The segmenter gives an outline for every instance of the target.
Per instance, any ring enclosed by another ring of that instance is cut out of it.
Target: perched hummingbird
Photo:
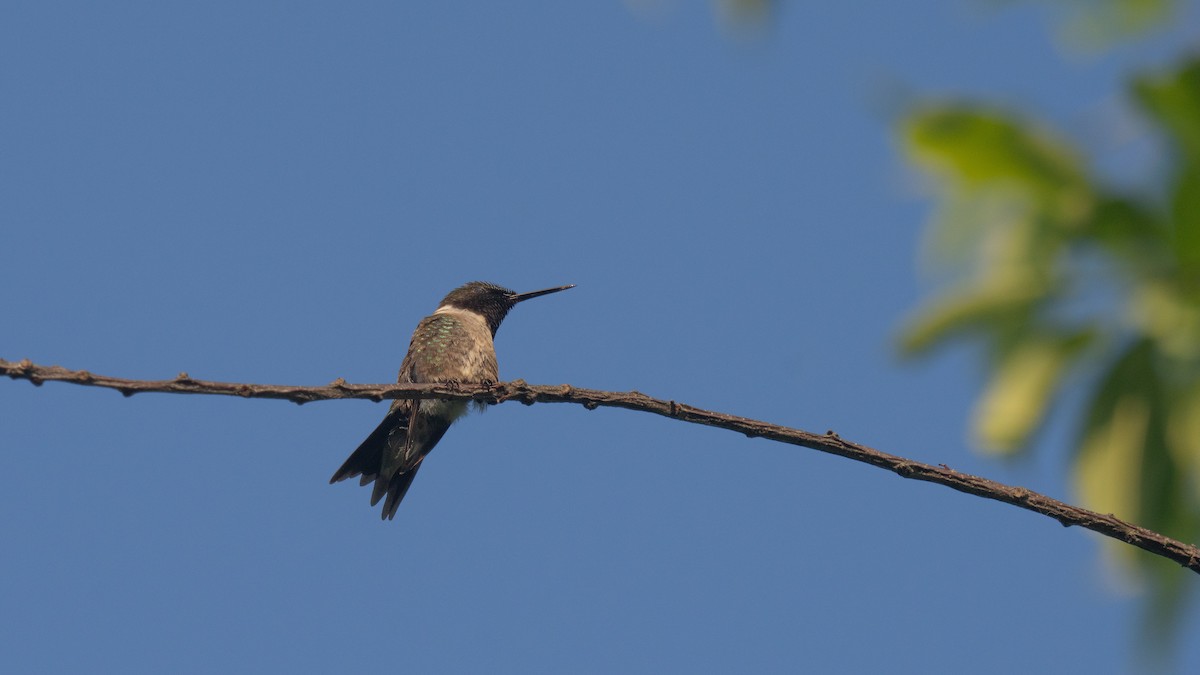
[[[478,281],[468,283],[452,291],[443,299],[434,313],[421,321],[412,336],[409,348],[398,373],[398,383],[433,383],[442,382],[481,383],[498,381],[498,368],[493,339],[500,324],[511,309],[522,301],[573,288],[573,284],[520,294],[493,284]],[[396,399],[381,423],[359,446],[331,478],[332,483],[361,475],[360,486],[375,481],[371,501],[373,507],[386,494],[381,516],[391,520],[423,461],[454,421],[468,412],[466,401]]]

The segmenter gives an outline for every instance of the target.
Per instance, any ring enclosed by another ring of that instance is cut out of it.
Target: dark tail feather
[[[389,469],[390,476],[382,475],[385,451],[407,437],[407,411],[393,409],[333,475],[330,480],[331,484],[361,475],[360,482],[361,487],[374,482],[370,504],[374,506],[387,495],[381,516],[385,519],[393,519],[400,502],[407,492],[420,465],[420,460],[408,470],[401,470],[393,464]]]
[[[387,485],[387,496],[381,514],[381,518],[389,520],[393,519],[401,502],[409,489],[421,464],[419,462],[406,472],[396,472]],[[383,482],[382,478],[376,478],[376,491],[378,491],[381,483]],[[372,506],[377,502],[379,498],[373,497]]]
[[[384,419],[376,429],[366,438],[333,475],[330,480],[331,484],[362,474],[361,485],[365,485],[373,480],[379,474],[382,462],[383,453],[387,445],[389,433],[397,422],[390,413]]]
[[[416,424],[411,424],[409,408],[403,407],[394,408],[331,477],[331,484],[360,475],[360,486],[374,482],[370,504],[374,506],[385,497],[381,518],[393,519],[400,503],[408,491],[423,460],[442,437],[451,424],[451,420],[431,419],[418,415]],[[409,438],[413,432],[418,438]]]
[[[388,454],[384,455],[384,460],[380,475],[376,477],[371,502],[373,506],[386,494],[381,518],[392,519],[412,483],[419,468],[425,458],[449,428],[450,421],[417,415],[401,433],[393,432],[388,440]],[[415,444],[415,448],[409,448],[409,444]],[[411,434],[416,434],[417,438],[412,438]]]

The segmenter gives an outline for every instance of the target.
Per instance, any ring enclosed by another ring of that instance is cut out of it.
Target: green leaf
[[[1069,145],[1004,112],[979,106],[949,104],[927,107],[911,114],[901,126],[908,151],[913,160],[943,178],[966,187],[1005,185],[1015,188],[1038,200],[1050,200],[1069,210],[1072,193],[1085,186],[1081,164]]]
[[[926,251],[954,279],[949,291],[925,305],[899,337],[905,355],[928,352],[951,338],[966,336],[984,344],[990,378],[976,409],[973,432],[982,447],[996,453],[1012,453],[1029,444],[1068,376],[1081,367],[1096,379],[1076,441],[1072,477],[1084,504],[1184,540],[1200,538],[1200,54],[1173,68],[1134,81],[1129,89],[1153,127],[1160,128],[1166,163],[1134,192],[1117,189],[1090,171],[1073,144],[1016,114],[981,105],[932,102],[909,113],[900,126],[906,154],[933,177],[939,203]],[[1187,590],[1178,569],[1129,546],[1107,540],[1108,550],[1150,588],[1148,625],[1157,637],[1170,635]],[[1176,4],[1171,0],[1056,0],[1055,5],[1077,8],[1093,28],[1106,24],[1109,30],[1142,27],[1167,15]],[[1109,338],[1107,348],[1085,350],[1094,335]]]
[[[1128,271],[1136,277],[1155,276],[1167,268],[1172,257],[1170,229],[1164,221],[1166,217],[1144,204],[1126,197],[1103,195],[1098,197],[1086,226],[1086,235],[1115,259],[1128,267]]]
[[[1106,512],[1177,538],[1189,539],[1197,533],[1198,521],[1195,499],[1190,497],[1194,474],[1187,470],[1195,463],[1190,451],[1196,447],[1195,440],[1184,447],[1177,446],[1192,429],[1184,418],[1171,419],[1174,414],[1194,412],[1168,404],[1174,398],[1159,370],[1164,361],[1156,352],[1153,340],[1141,340],[1131,346],[1112,364],[1090,404],[1078,446],[1079,452],[1074,469],[1077,488],[1086,507],[1101,512]],[[1135,549],[1113,543],[1109,550],[1127,563],[1132,563],[1155,576],[1162,574],[1147,565],[1148,557],[1135,555]]]
[[[1144,335],[1155,340],[1156,346],[1165,356],[1184,362],[1200,362],[1200,305],[1177,284],[1164,280],[1152,279],[1135,285],[1131,292],[1128,314],[1135,328]]]
[[[1175,462],[1188,475],[1183,483],[1194,486],[1200,486],[1200,379],[1193,378],[1172,398],[1167,429],[1167,435],[1169,442],[1169,449]],[[1192,508],[1200,507],[1200,495],[1193,498]]]
[[[1019,341],[998,363],[994,369],[989,384],[975,411],[973,437],[983,450],[996,454],[1011,454],[1026,447],[1032,434],[1039,428],[1066,373],[1093,336],[1088,330],[1064,335],[1030,335]]]
[[[1052,6],[1066,15],[1062,22],[1061,32],[1069,44],[1090,49],[1103,48],[1118,40],[1135,37],[1160,24],[1166,19],[1177,4],[1177,0],[1041,0],[1041,4]],[[1029,0],[995,0],[1007,4],[1027,3]]]
[[[1171,183],[1170,203],[1175,256],[1184,273],[1200,286],[1200,57],[1192,57],[1177,68],[1137,79],[1133,86],[1134,95],[1144,110],[1167,134],[1168,146],[1174,152],[1175,176]]]
[[[1054,269],[1066,243],[1086,234],[1096,200],[1080,162],[1067,144],[1011,115],[982,106],[942,105],[928,106],[910,114],[901,125],[909,155],[935,177],[944,198],[929,241],[934,263],[955,263],[973,272],[972,284],[1044,284],[1048,295],[1059,282]]]
[[[913,356],[925,352],[950,338],[960,336],[972,330],[990,328],[1007,316],[1028,313],[1031,305],[1045,296],[1045,289],[1038,283],[988,283],[974,286],[948,295],[934,302],[924,310],[903,329],[899,341],[902,355]]]
[[[1074,473],[1076,488],[1085,506],[1093,510],[1137,522],[1141,512],[1141,502],[1143,447],[1150,421],[1150,402],[1139,384],[1149,365],[1151,349],[1149,342],[1143,340],[1131,345],[1112,364],[1098,386],[1088,407],[1078,443]],[[1108,548],[1132,571],[1134,548],[1116,545]]]
[[[1165,20],[1177,3],[1173,0],[1074,0],[1070,4],[1078,6],[1071,21],[1067,24],[1065,36],[1073,43],[1092,48],[1104,47],[1119,39],[1130,37],[1143,33]]]
[[[1182,271],[1194,281],[1200,282],[1200,156],[1181,168],[1178,178],[1173,188],[1172,207],[1172,218],[1174,225],[1174,249]],[[1200,119],[1196,123],[1200,127]]]
[[[1200,57],[1192,57],[1176,69],[1136,79],[1133,85],[1133,94],[1145,111],[1172,136],[1172,145],[1191,157],[1200,157]]]

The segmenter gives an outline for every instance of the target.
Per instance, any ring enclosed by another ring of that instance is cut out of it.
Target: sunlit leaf
[[[1143,448],[1150,421],[1150,402],[1144,394],[1129,385],[1148,364],[1149,344],[1140,343],[1129,349],[1114,363],[1094,394],[1089,406],[1077,446],[1078,454],[1074,468],[1076,488],[1085,506],[1091,509],[1137,522],[1139,514],[1141,498]],[[1132,548],[1113,544],[1108,549],[1129,565],[1134,561]]]
[[[1044,289],[1038,284],[1017,284],[986,284],[960,291],[934,301],[905,328],[900,337],[900,347],[904,355],[915,355],[930,349],[948,338],[959,336],[970,330],[984,327],[1007,315],[1026,310],[1034,302],[1044,296]]]
[[[1167,430],[1170,451],[1174,460],[1188,476],[1183,480],[1190,488],[1189,492],[1192,496],[1190,506],[1194,509],[1200,506],[1200,380],[1194,379],[1172,400]]]
[[[1200,524],[1188,487],[1195,477],[1179,459],[1190,453],[1172,446],[1191,430],[1168,419],[1168,387],[1160,375],[1152,342],[1144,340],[1132,346],[1116,361],[1100,385],[1090,405],[1082,432],[1075,472],[1076,485],[1085,506],[1135,522],[1183,540],[1192,540]],[[1182,604],[1178,580],[1179,568],[1111,540],[1105,544],[1106,552],[1131,572],[1138,571],[1151,582],[1154,597],[1147,616],[1157,638],[1166,639]]]
[[[1188,485],[1193,477],[1187,466],[1177,461],[1179,453],[1172,450],[1168,414],[1167,397],[1163,382],[1151,377],[1150,383],[1156,389],[1146,392],[1151,402],[1150,417],[1144,449],[1140,477],[1140,523],[1154,530],[1184,541],[1193,541],[1200,530],[1200,521]],[[1147,612],[1147,639],[1164,647],[1170,642],[1188,591],[1183,585],[1184,570],[1157,557],[1141,553],[1136,557],[1141,573],[1150,579],[1153,597]]]
[[[1130,479],[1140,475],[1142,442],[1144,438],[1149,416],[1148,403],[1136,395],[1116,396],[1108,416],[1100,418],[1088,429],[1079,445],[1079,456],[1074,468],[1076,488],[1085,506],[1102,513],[1111,513],[1124,519],[1136,521],[1137,507],[1140,497],[1139,481]],[[1127,563],[1131,563],[1134,549],[1113,542],[1106,545]]]
[[[916,162],[942,178],[967,187],[1004,186],[1016,187],[1035,199],[1048,202],[1067,213],[1085,208],[1086,192],[1080,193],[1086,184],[1081,166],[1070,146],[1003,112],[976,106],[948,104],[928,107],[909,116],[902,129],[909,154]]]
[[[905,118],[901,131],[909,158],[933,177],[939,205],[927,242],[935,268],[952,279],[949,290],[926,304],[899,336],[905,354],[925,353],[953,338],[966,337],[984,346],[989,379],[974,415],[973,433],[983,448],[1003,455],[1029,446],[1068,376],[1095,381],[1075,446],[1074,481],[1084,505],[1192,542],[1200,537],[1200,56],[1192,56],[1179,67],[1138,79],[1130,89],[1165,151],[1162,169],[1126,191],[1091,172],[1071,143],[1018,115],[979,105],[930,103]],[[1185,596],[1178,569],[1119,542],[1105,541],[1108,550],[1150,588],[1149,625],[1156,637],[1169,636]],[[1055,4],[1077,6],[1095,26],[1139,27],[1160,19],[1173,8],[1169,0],[1080,0]]]
[[[971,285],[1042,285],[1046,294],[1055,292],[1061,279],[1055,272],[1063,247],[1085,233],[1092,221],[1095,197],[1079,161],[1066,144],[1018,119],[996,110],[962,105],[929,106],[910,115],[902,126],[910,156],[937,178],[943,205],[930,231],[929,249],[935,256],[928,260],[935,269],[948,263],[968,271]]]
[[[1200,306],[1181,293],[1176,285],[1165,280],[1153,279],[1136,286],[1131,293],[1130,314],[1136,326],[1146,335],[1156,339],[1158,347],[1165,355],[1182,360],[1200,359]]]
[[[1090,333],[1082,332],[1070,335],[1039,335],[1023,340],[996,365],[987,388],[975,411],[973,434],[978,445],[985,451],[997,454],[1010,454],[1022,449],[1042,422],[1067,370],[1091,337]]]

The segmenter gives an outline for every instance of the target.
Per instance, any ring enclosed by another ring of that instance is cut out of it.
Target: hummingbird
[[[509,311],[523,301],[573,288],[574,284],[521,293],[490,283],[475,281],[458,287],[445,296],[434,313],[421,321],[412,335],[408,351],[399,369],[397,383],[485,383],[498,381],[498,367],[493,340],[499,326]],[[467,401],[395,399],[383,420],[331,477],[331,484],[359,475],[362,487],[374,481],[371,502],[373,507],[386,495],[381,515],[383,519],[392,519],[423,461],[453,423],[467,413]],[[476,403],[482,409],[486,404]]]

